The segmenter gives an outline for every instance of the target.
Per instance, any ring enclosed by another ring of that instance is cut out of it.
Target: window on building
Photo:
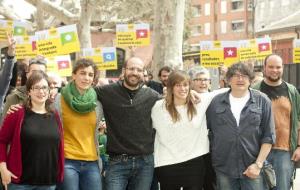
[[[205,23],[204,28],[204,34],[206,35],[210,35],[210,23]]]
[[[221,1],[221,14],[226,14],[227,12],[227,1],[223,1],[225,0]]]
[[[220,29],[221,27],[221,33],[224,34],[227,32],[227,21],[221,21],[220,25],[221,25]]]
[[[206,3],[205,6],[205,16],[209,16],[210,14],[210,3]]]
[[[195,25],[197,26],[192,26],[191,31],[191,35],[193,36],[197,36],[202,34],[202,26],[200,25]]]
[[[231,26],[233,32],[239,32],[244,31],[244,21],[243,20],[240,20],[236,21],[232,21]]]
[[[194,5],[196,6],[192,6],[192,13],[193,17],[199,17],[201,15],[202,9],[201,5]]]
[[[232,4],[231,3],[232,7],[231,5],[233,11],[242,10],[244,9],[244,4],[243,0],[236,0],[231,2]]]

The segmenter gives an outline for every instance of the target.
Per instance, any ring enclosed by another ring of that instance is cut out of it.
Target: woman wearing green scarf
[[[73,80],[68,85],[62,89],[61,93],[56,97],[55,106],[60,113],[64,131],[64,151],[65,155],[64,180],[59,189],[67,190],[71,189],[86,190],[84,189],[93,190],[102,190],[101,176],[100,174],[101,166],[101,159],[99,159],[98,146],[98,127],[102,117],[103,117],[103,112],[101,104],[97,100],[96,91],[91,87],[97,71],[95,64],[91,60],[83,59],[79,59],[76,63],[73,69],[72,76]]]

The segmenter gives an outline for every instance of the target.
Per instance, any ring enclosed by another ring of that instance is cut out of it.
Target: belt
[[[143,157],[145,155],[135,155],[121,154],[109,154],[109,158],[114,159],[131,159]]]

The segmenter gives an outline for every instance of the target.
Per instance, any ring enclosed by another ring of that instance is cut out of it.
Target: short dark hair
[[[81,58],[83,59],[78,59],[75,64],[73,68],[73,69],[72,73],[75,74],[76,74],[76,73],[79,69],[84,68],[91,66],[93,68],[94,74],[94,79],[97,75],[97,67],[93,61],[89,59]]]
[[[166,71],[170,73],[173,69],[171,67],[167,66],[162,66],[164,67],[161,67],[158,73],[158,77],[160,77],[162,72],[162,71]]]
[[[229,67],[227,72],[226,74],[226,78],[228,82],[236,72],[240,72],[241,74],[246,75],[249,77],[250,83],[255,77],[254,73],[249,67],[249,66],[241,62],[239,62],[234,64]]]

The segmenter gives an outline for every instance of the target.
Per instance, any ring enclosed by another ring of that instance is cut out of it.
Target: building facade
[[[192,0],[192,17],[190,21],[190,26],[191,32],[190,37],[188,40],[189,45],[192,47],[191,50],[198,50],[200,41],[211,40],[236,40],[252,38],[254,35],[253,31],[254,25],[253,5],[252,0]]]

